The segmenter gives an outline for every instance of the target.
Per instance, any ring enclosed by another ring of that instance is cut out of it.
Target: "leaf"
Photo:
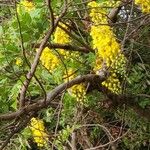
[[[32,10],[30,14],[30,15],[32,19],[39,18],[40,17],[41,9],[40,8],[38,9],[39,8]]]
[[[26,127],[21,133],[26,139],[30,138],[32,135],[31,131],[29,127]]]
[[[94,64],[94,63],[96,59],[96,57],[94,53],[90,52],[87,56],[88,65],[89,63],[91,67],[92,66],[93,68]]]
[[[27,13],[23,14],[21,20],[22,18],[22,22],[26,23],[27,25],[31,24],[32,20],[32,19],[29,13],[25,12]]]

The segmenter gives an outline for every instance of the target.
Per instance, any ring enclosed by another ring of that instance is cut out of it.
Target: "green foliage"
[[[103,124],[107,126],[109,131],[112,125],[116,126],[111,122],[121,122],[125,127],[125,131],[129,129],[129,133],[120,140],[119,148],[124,150],[128,149],[132,150],[141,148],[144,144],[149,142],[150,134],[149,122],[137,116],[134,111],[128,108],[126,110],[121,107],[117,110],[109,104],[109,99],[107,97],[110,91],[103,87],[98,87],[98,83],[96,83],[91,91],[87,92],[85,100],[80,102],[65,89],[65,94],[57,95],[56,99],[52,100],[52,104],[48,108],[41,110],[36,110],[35,116],[40,118],[45,121],[46,131],[49,136],[50,141],[49,145],[53,145],[59,150],[63,150],[70,140],[73,132],[77,132],[76,136],[79,147],[86,149],[81,141],[85,138],[82,135],[82,129],[79,128],[84,124]],[[49,15],[49,9],[43,0],[34,0],[35,9],[28,12],[24,9],[21,9],[20,13],[16,14],[16,10],[12,7],[4,7],[4,8],[0,15],[4,17],[4,21],[0,22],[0,94],[0,114],[11,112],[18,110],[18,101],[21,87],[26,79],[26,75],[30,68],[28,64],[32,65],[36,54],[36,50],[47,32],[51,25],[51,21]],[[150,78],[149,73],[150,69],[149,64],[149,35],[150,27],[146,23],[133,36],[126,39],[124,47],[126,56],[129,61],[127,68],[128,72],[124,86],[124,94],[132,94],[137,95],[136,101],[138,106],[143,109],[149,109],[150,103],[149,97],[150,93]],[[44,92],[48,92],[52,90],[59,85],[65,82],[64,73],[71,69],[75,72],[75,75],[82,75],[95,72],[92,70],[95,66],[96,56],[94,51],[89,53],[79,52],[75,52],[70,49],[66,58],[61,54],[59,49],[52,49],[54,53],[60,61],[60,64],[50,73],[42,64],[39,60],[35,74],[38,79],[38,81],[33,77],[27,90],[26,97],[31,103],[35,103],[44,96]],[[88,11],[86,4],[84,5],[81,0],[70,1],[68,9],[61,21],[65,23],[69,23],[73,29],[68,29],[68,31],[78,39],[78,41],[71,37],[70,45],[77,47],[84,47],[85,45],[90,47],[92,44],[92,40],[89,34],[91,23],[87,15]],[[33,143],[32,134],[27,124],[26,128],[15,135],[7,149],[14,149],[17,147],[22,150],[26,150],[28,147],[32,147],[30,139]],[[99,145],[101,140],[107,141],[106,135],[102,129],[98,127],[86,128],[84,128],[87,132],[87,136],[92,144]],[[123,41],[126,30],[126,25],[119,23],[120,22],[128,21],[119,15],[119,19],[118,26],[113,26],[118,41]],[[63,8],[63,2],[60,0],[53,0],[52,5],[55,20],[59,16]],[[130,33],[136,29],[138,23],[132,22],[128,32]],[[5,131],[0,130],[0,138],[6,140]],[[54,44],[54,34],[48,39],[48,44]],[[136,15],[131,19],[134,19],[140,15],[136,8],[133,8]],[[0,123],[2,127],[11,123],[6,120],[6,124],[2,122]],[[130,4],[125,9],[129,12]],[[107,1],[105,0],[98,0],[99,3]],[[41,85],[37,82],[40,82],[44,88],[43,92]],[[11,133],[11,126],[7,131]],[[119,130],[123,128],[118,125]],[[24,50],[25,51],[26,59],[24,56]],[[107,68],[109,76],[109,68]],[[87,88],[88,83],[85,83]],[[104,104],[106,100],[106,106]]]
[[[126,148],[129,149],[133,150],[138,149],[140,149],[140,147],[149,141],[150,130],[149,126],[149,122],[145,120],[138,118],[136,114],[132,111],[134,110],[121,110],[121,109],[117,111],[116,116],[118,118],[124,121],[127,128],[129,128],[129,131],[126,137],[123,138],[123,142]]]
[[[150,94],[149,84],[150,78],[148,74],[149,66],[148,66],[145,64],[144,64],[139,63],[134,66],[133,67],[130,74],[128,78],[129,82],[130,83],[128,87],[128,91],[133,93],[136,94],[142,95],[143,92],[145,94],[139,98],[138,101],[139,105],[144,108],[148,107],[150,104],[149,98],[145,96]]]

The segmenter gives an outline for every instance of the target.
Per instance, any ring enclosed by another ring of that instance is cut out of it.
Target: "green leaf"
[[[32,135],[31,131],[29,127],[26,127],[21,133],[26,139],[30,138]]]

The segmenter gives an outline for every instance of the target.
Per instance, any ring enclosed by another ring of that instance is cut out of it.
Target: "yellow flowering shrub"
[[[48,140],[48,136],[46,132],[45,131],[44,122],[41,120],[36,118],[32,118],[30,124],[29,128],[31,129],[32,135],[34,140],[37,144],[38,147],[43,147],[47,145]]]
[[[139,5],[141,8],[143,13],[150,13],[150,0],[135,0],[135,4]]]
[[[34,5],[33,2],[31,2],[27,0],[24,0],[20,1],[20,2],[17,7],[17,11],[19,14],[21,10],[24,9],[25,9],[25,11],[29,12],[34,9]]]
[[[69,94],[77,99],[77,101],[82,102],[85,100],[86,90],[84,84],[85,83],[80,83],[82,84],[77,84],[68,89]],[[67,82],[75,78],[76,76],[75,72],[71,69],[70,69],[66,72],[68,73],[64,75],[64,80]]]
[[[121,91],[121,84],[116,75],[116,73],[120,74],[123,76],[125,68],[126,60],[123,54],[121,54],[121,47],[116,38],[113,32],[111,27],[108,24],[107,15],[107,11],[106,9],[101,7],[102,5],[101,3],[101,5],[94,1],[92,3],[91,1],[88,5],[91,9],[90,15],[92,22],[91,30],[90,34],[93,40],[93,47],[96,51],[96,55],[97,59],[95,65],[94,70],[96,73],[105,66],[111,70],[110,73],[110,77],[105,81],[101,84],[103,85],[113,92],[117,94],[119,94]]]
[[[40,58],[42,65],[45,66],[46,69],[50,72],[54,70],[60,63],[59,59],[58,58],[52,51],[52,50],[47,47],[45,47]]]

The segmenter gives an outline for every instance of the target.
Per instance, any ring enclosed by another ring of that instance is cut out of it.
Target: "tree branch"
[[[96,81],[100,84],[101,82],[105,80],[106,77],[105,76],[101,76],[93,74],[86,74],[88,75],[79,76],[72,80],[68,82],[62,84],[58,86],[47,94],[47,98],[45,102],[43,99],[33,104],[31,104],[27,106],[22,107],[22,108],[15,112],[13,112],[6,114],[0,115],[0,119],[1,121],[4,120],[12,120],[18,117],[20,117],[24,115],[26,115],[31,112],[34,111],[39,111],[44,108],[46,108],[50,105],[52,100],[54,99],[61,93],[68,88],[72,87],[73,85],[82,83],[83,82],[92,82]]]
[[[72,87],[73,85],[82,83],[83,82],[89,82],[91,83],[96,82],[100,84],[101,84],[101,82],[105,80],[106,76],[104,72],[104,75],[99,76],[99,75],[92,74],[82,75],[84,76],[79,76],[72,80],[68,82],[62,84],[58,86],[47,94],[47,98],[45,102],[44,99],[42,99],[37,102],[33,104],[31,104],[20,109],[18,111],[5,114],[0,115],[0,121],[11,120],[16,119],[14,118],[20,117],[24,115],[26,115],[33,111],[39,111],[44,108],[47,108],[50,104],[51,106],[51,101],[54,99],[61,93],[68,88]],[[137,97],[136,95],[117,95],[110,93],[108,94],[107,92],[107,95],[112,102],[115,107],[119,107],[125,104],[134,110],[138,115],[147,119],[148,120],[150,120],[149,109],[142,109],[135,101]]]
[[[44,46],[47,47],[49,47],[51,49],[63,49],[69,51],[76,51],[80,52],[85,53],[93,52],[94,54],[94,50],[92,51],[88,51],[90,50],[85,47],[80,47],[74,46],[70,44],[61,44],[57,43],[51,44],[53,43],[48,43]],[[38,48],[39,46],[39,44],[36,44],[35,47]]]

